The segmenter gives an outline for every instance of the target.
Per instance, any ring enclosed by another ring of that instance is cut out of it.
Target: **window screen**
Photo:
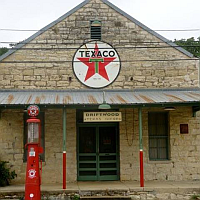
[[[168,130],[168,113],[161,112],[159,113],[149,113],[148,119],[148,123],[149,141],[149,159],[152,160],[165,160],[169,159],[168,150],[168,143],[169,139]]]

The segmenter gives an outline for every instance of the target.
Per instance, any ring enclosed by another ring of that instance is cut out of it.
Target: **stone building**
[[[139,165],[143,158],[139,156],[139,152],[143,152],[144,168],[144,180],[193,180],[200,179],[200,116],[198,115],[200,99],[199,78],[199,62],[188,52],[174,44],[150,29],[106,0],[85,0],[84,2],[42,29],[26,40],[20,43],[7,53],[0,57],[0,160],[9,161],[18,175],[15,183],[25,183],[26,151],[24,146],[27,141],[27,115],[25,111],[29,105],[36,104],[41,108],[40,118],[42,123],[42,136],[41,145],[45,148],[42,156],[43,166],[42,183],[63,183],[63,153],[67,153],[66,182],[72,182],[82,180],[140,180],[140,173],[143,168]]]

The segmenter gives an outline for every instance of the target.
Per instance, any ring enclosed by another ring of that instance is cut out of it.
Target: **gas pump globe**
[[[28,150],[27,159],[26,179],[25,188],[25,200],[40,200],[41,198],[41,193],[40,189],[41,181],[41,172],[39,155],[43,150],[40,146],[40,136],[41,128],[40,119],[36,118],[39,114],[39,107],[35,105],[30,105],[27,110],[30,118],[27,121],[28,133],[27,142],[26,146]]]

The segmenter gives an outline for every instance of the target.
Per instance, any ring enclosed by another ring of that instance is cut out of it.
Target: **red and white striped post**
[[[66,110],[64,107],[63,112],[63,189],[66,189]]]
[[[139,108],[139,145],[140,151],[139,155],[140,159],[140,187],[144,187],[144,171],[143,156],[143,146],[142,131],[142,108]]]

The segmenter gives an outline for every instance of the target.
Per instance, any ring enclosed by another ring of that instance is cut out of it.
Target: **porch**
[[[104,197],[104,199],[108,199],[108,197],[129,197],[133,199],[189,199],[194,195],[200,194],[200,180],[193,181],[145,181],[145,186],[140,188],[140,183],[136,181],[102,181],[104,182],[98,181],[89,181],[85,182],[81,181],[72,183],[67,183],[66,189],[62,189],[62,184],[44,185],[41,186],[42,196],[45,197],[51,197],[51,199],[69,199],[66,197],[77,195],[82,198],[91,197]],[[0,188],[0,199],[16,199],[24,196],[24,185],[13,185],[9,186]]]
[[[37,103],[45,111],[46,117],[48,137],[56,138],[60,137],[58,142],[55,142],[56,152],[51,150],[52,144],[50,140],[46,140],[46,154],[48,159],[44,168],[44,172],[42,176],[44,182],[50,178],[56,181],[61,181],[63,177],[63,185],[59,184],[53,185],[42,185],[42,191],[43,195],[48,195],[77,194],[81,196],[104,195],[102,196],[124,195],[122,196],[136,195],[140,196],[143,195],[150,196],[160,194],[167,194],[171,197],[165,199],[178,199],[174,196],[185,194],[188,197],[195,193],[200,193],[200,181],[198,170],[199,154],[191,154],[193,160],[188,160],[187,155],[188,149],[182,147],[178,150],[181,154],[177,156],[185,159],[178,165],[174,165],[173,161],[176,160],[177,144],[171,151],[171,158],[172,162],[162,162],[162,166],[158,163],[148,162],[148,154],[145,154],[145,168],[144,179],[149,180],[159,180],[159,173],[165,172],[171,176],[163,176],[168,180],[177,180],[176,174],[181,175],[177,178],[180,180],[185,177],[181,170],[185,168],[189,174],[191,173],[190,179],[195,179],[199,181],[185,181],[181,182],[167,181],[160,182],[158,181],[145,181],[144,187],[140,187],[143,183],[143,176],[141,176],[140,182],[128,181],[123,182],[117,181],[91,182],[83,182],[67,183],[66,190],[63,190],[66,179],[66,172],[69,172],[67,177],[73,175],[74,179],[68,179],[73,181],[77,178],[76,159],[76,137],[73,137],[73,144],[71,138],[66,134],[76,135],[75,129],[76,121],[76,112],[71,113],[70,108],[83,109],[85,107],[97,109],[100,102],[93,104],[89,102],[84,102],[80,105],[56,104],[50,104],[49,108],[43,103],[41,97],[41,102]],[[184,106],[189,108],[189,112],[185,112],[184,118],[188,119],[184,123],[188,124],[188,120],[192,120],[192,116],[199,110],[199,99],[197,99],[200,93],[199,89],[188,91],[184,90],[178,91],[173,90],[170,92],[166,90],[165,93],[168,93],[169,100],[162,97],[162,101],[155,100],[154,103],[142,102],[131,103],[115,104],[107,98],[106,101],[113,106],[113,109],[118,108],[127,108],[134,107],[131,117],[129,115],[128,119],[133,122],[136,131],[134,136],[136,139],[131,141],[135,142],[133,146],[128,146],[128,137],[126,123],[122,124],[124,127],[123,137],[127,147],[123,153],[121,151],[121,156],[126,155],[131,151],[131,154],[126,158],[126,162],[120,162],[125,165],[119,168],[127,173],[120,173],[120,179],[127,180],[131,177],[139,177],[139,173],[143,174],[143,165],[139,166],[140,161],[144,161],[142,157],[138,158],[138,151],[142,152],[143,148],[142,141],[144,139],[146,150],[148,146],[146,138],[142,136],[143,131],[147,137],[147,124],[142,125],[142,121],[147,122],[147,108],[155,107],[155,110],[164,109],[164,107],[177,106],[176,111],[171,114],[171,119],[178,121],[172,126],[177,125],[173,130],[172,135],[173,143],[177,140],[183,147],[187,138],[191,138],[190,142],[187,146],[199,146],[197,135],[199,131],[198,119],[192,124],[194,128],[190,134],[180,135],[179,124],[183,123],[179,115],[181,113],[180,109]],[[8,196],[17,194],[18,196],[24,194],[24,185],[14,185],[0,189],[0,195]],[[66,149],[68,152],[70,161],[74,159],[72,164],[67,162],[68,169],[66,170],[65,160],[63,160],[63,173],[61,173],[62,169],[62,156],[60,144],[63,144],[63,154],[66,155]],[[12,105],[6,105],[2,104],[4,110],[15,107],[21,109],[28,106],[22,102],[16,102],[14,100]],[[62,125],[63,125],[63,139],[61,134],[56,135],[52,126],[52,115],[57,117],[56,122],[53,126],[57,128],[60,134]],[[49,163],[55,163],[53,159],[48,155],[53,155],[57,158],[56,169],[57,174],[49,168]],[[163,90],[159,90],[157,95],[153,92],[148,92],[151,97],[156,96],[163,95]],[[196,94],[195,99],[189,100],[185,96],[187,92],[190,96]],[[180,99],[180,91],[183,101],[175,101],[175,99]],[[2,117],[10,120],[9,115]],[[159,172],[154,169],[159,165]],[[21,177],[23,183],[23,176],[24,171],[23,169]],[[126,95],[122,97],[128,102]],[[173,101],[170,99],[177,95]],[[59,110],[55,115],[54,111],[60,109]],[[131,164],[137,162],[137,166]],[[146,92],[144,90],[144,94],[138,93],[143,96]],[[132,152],[136,152],[135,153],[133,158]],[[21,133],[21,128],[17,133]],[[130,158],[135,160],[130,162]],[[162,176],[160,180],[165,180]],[[71,129],[73,123],[73,132]],[[16,132],[15,125],[13,129]],[[138,150],[138,144],[141,144]],[[185,154],[183,150],[187,150]],[[125,163],[129,163],[128,167]],[[11,142],[14,140],[11,137]],[[195,150],[195,147],[190,150]],[[87,96],[89,94],[83,93]],[[133,115],[134,120],[131,119]],[[19,134],[15,136],[20,137]],[[6,130],[10,130],[8,127]],[[188,162],[193,161],[194,163]]]

